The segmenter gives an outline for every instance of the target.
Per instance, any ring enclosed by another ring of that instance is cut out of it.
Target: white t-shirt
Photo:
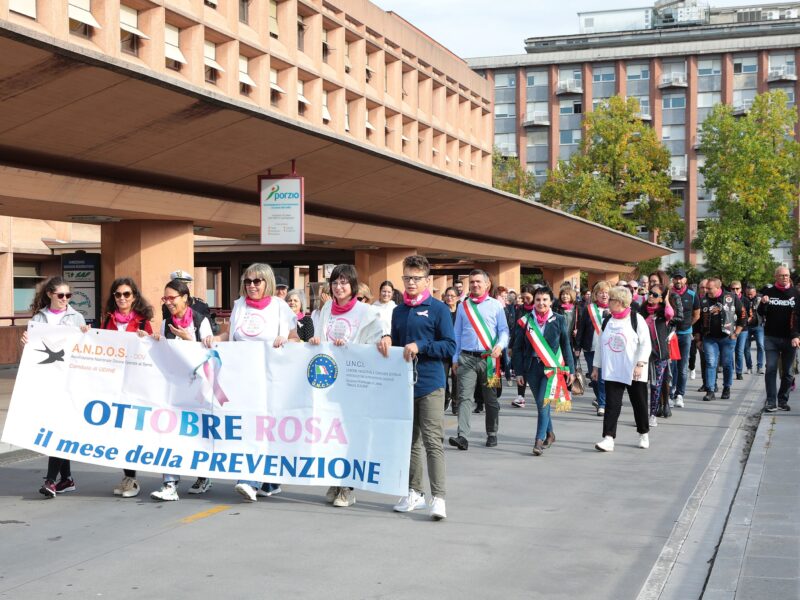
[[[373,304],[378,310],[380,314],[382,320],[391,328],[392,313],[394,309],[397,305],[392,299],[388,303],[383,304],[379,301],[374,302]]]
[[[637,381],[648,382],[648,363],[651,351],[651,343],[648,325],[639,313],[634,315],[637,320],[637,331],[633,331],[629,315],[620,319],[610,318],[600,336],[596,336],[598,340],[594,364],[602,369],[602,377],[604,381],[611,381],[623,383],[629,386],[632,381],[634,368],[637,362],[642,362],[646,364],[641,370],[641,374]]]
[[[260,341],[272,344],[277,336],[288,338],[289,332],[295,328],[296,316],[285,301],[277,297],[273,297],[269,304],[263,309],[247,306],[245,298],[241,297],[235,301],[231,314],[230,322],[231,340],[236,341]]]
[[[209,336],[214,335],[208,319],[204,317],[201,322],[199,330],[200,336],[200,340],[202,340]],[[192,340],[196,341],[194,322],[193,321],[184,329],[192,336]],[[160,333],[163,337],[165,335],[167,322],[172,323],[172,319],[170,318],[161,322]],[[186,341],[176,335],[175,339]]]
[[[314,328],[315,336],[319,337],[321,341],[328,341],[343,340],[348,343],[357,343],[366,344],[377,343],[382,336],[390,334],[390,324],[386,324],[381,318],[377,307],[360,302],[356,302],[352,309],[343,315],[332,315],[331,310],[333,300],[325,304],[314,321]]]
[[[56,325],[60,324],[63,317],[65,313],[62,311],[57,313],[53,312],[48,308],[43,311],[43,312],[47,319],[47,323],[52,325]]]

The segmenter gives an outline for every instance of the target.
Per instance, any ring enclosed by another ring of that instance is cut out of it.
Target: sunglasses
[[[182,296],[175,295],[173,296],[163,296],[160,300],[164,303],[174,303],[176,299],[177,299]]]
[[[131,291],[127,291],[123,292],[114,292],[114,296],[116,299],[125,298],[129,298],[133,295]]]
[[[357,300],[360,302],[362,302],[366,300],[366,298],[362,296],[357,296]]]
[[[740,287],[732,287],[734,288],[730,288],[734,291],[741,291],[742,288]]]
[[[73,295],[70,291],[69,293],[58,293],[54,294],[57,298],[62,300],[66,298],[66,299],[70,299]]]
[[[252,285],[259,287],[264,280],[260,278],[251,279],[247,278],[246,278],[243,281],[245,287]]]
[[[661,294],[657,292],[650,292],[649,295],[650,297],[655,298],[661,298]]]

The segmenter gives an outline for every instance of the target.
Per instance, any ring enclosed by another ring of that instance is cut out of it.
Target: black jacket
[[[581,309],[578,316],[578,329],[575,341],[576,348],[585,351],[583,352],[591,351],[595,332],[593,325],[589,316],[589,305],[585,305]],[[604,315],[609,313],[607,308],[603,310]]]
[[[547,322],[544,331],[544,337],[550,348],[556,348],[560,345],[563,358],[571,373],[575,373],[575,366],[567,323],[564,316],[554,313]],[[515,374],[522,375],[529,371],[534,362],[539,360],[534,349],[528,340],[525,328],[517,322],[514,328],[515,332],[513,345],[512,360]]]
[[[759,303],[758,313],[764,317],[764,334],[769,337],[792,338],[800,336],[800,293],[793,286],[786,290],[781,290],[774,286],[769,286],[760,293],[769,297],[769,304]]]
[[[668,337],[676,328],[676,324],[681,322],[676,313],[672,320],[667,321],[664,312],[663,304],[660,309],[655,313],[655,338],[651,330],[651,360],[664,360],[669,359],[669,352]],[[648,316],[646,306],[642,306],[638,313],[646,320]]]

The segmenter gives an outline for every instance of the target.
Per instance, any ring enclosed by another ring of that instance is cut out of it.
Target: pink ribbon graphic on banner
[[[221,358],[216,350],[209,350],[205,361],[196,367],[194,371],[194,377],[196,377],[198,369],[202,368],[208,382],[211,387],[213,396],[218,401],[220,406],[224,406],[229,400],[219,384],[218,377],[222,364]]]

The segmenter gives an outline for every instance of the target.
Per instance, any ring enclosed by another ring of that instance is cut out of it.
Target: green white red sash
[[[466,316],[484,350],[480,357],[487,361],[487,387],[500,387],[501,383],[500,375],[501,371],[499,358],[493,358],[491,354],[497,340],[496,336],[493,335],[482,316],[478,310],[477,305],[471,298],[467,298],[463,303]]]
[[[602,312],[599,306],[595,303],[590,303],[588,307],[588,314],[596,335],[600,335],[602,331]]]
[[[524,329],[529,342],[544,366],[544,372],[547,379],[544,397],[544,406],[553,403],[556,412],[571,411],[571,396],[567,384],[567,379],[569,375],[569,368],[565,364],[560,344],[555,351],[550,347],[539,328],[529,314],[525,314],[518,322]]]

